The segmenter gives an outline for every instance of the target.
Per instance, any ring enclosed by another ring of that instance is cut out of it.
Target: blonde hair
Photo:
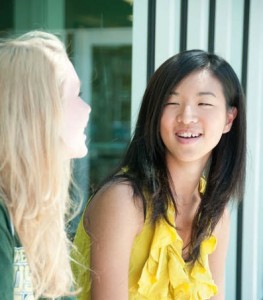
[[[31,276],[36,298],[43,296],[51,298],[69,294],[73,280],[69,258],[70,243],[65,232],[65,216],[68,212],[70,207],[70,200],[68,192],[70,180],[70,161],[63,159],[62,144],[60,137],[63,115],[63,103],[62,90],[65,76],[64,67],[65,60],[68,59],[64,46],[58,38],[51,34],[40,32],[30,32],[19,38],[0,43],[0,189],[0,197],[7,207],[16,231],[24,247],[31,272]]]

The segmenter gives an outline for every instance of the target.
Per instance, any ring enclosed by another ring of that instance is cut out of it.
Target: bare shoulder
[[[225,283],[225,270],[226,260],[228,249],[230,229],[230,217],[229,210],[226,208],[223,214],[215,228],[213,234],[217,240],[217,245],[215,250],[209,257],[209,264],[211,273],[214,280],[218,288],[218,295],[212,298],[215,300],[221,300],[225,299],[224,297]]]
[[[91,230],[92,232],[94,228],[104,228],[107,226],[113,227],[111,226],[118,226],[122,225],[128,226],[132,229],[134,229],[135,233],[139,232],[144,223],[143,206],[142,199],[134,196],[133,190],[130,184],[126,183],[113,183],[115,184],[105,186],[97,192],[89,204],[85,212],[84,225],[86,230]]]
[[[213,234],[216,238],[220,240],[221,239],[228,236],[228,235],[225,234],[229,231],[230,223],[230,216],[229,209],[227,208],[225,208],[224,212],[218,223],[215,228]]]
[[[128,299],[128,276],[130,255],[135,237],[141,230],[144,222],[143,207],[141,199],[135,197],[131,185],[127,183],[115,183],[104,187],[98,192],[97,192],[89,204],[85,212],[84,225],[86,231],[89,235],[91,240],[90,268],[94,271],[91,274],[92,280],[91,291],[92,299],[105,299],[109,300],[122,299]]]
[[[230,214],[228,208],[225,208],[224,212],[213,232],[213,234],[216,238],[217,240],[217,245],[215,253],[211,256],[217,258],[217,254],[223,259],[225,260],[226,258],[228,248],[230,232]]]

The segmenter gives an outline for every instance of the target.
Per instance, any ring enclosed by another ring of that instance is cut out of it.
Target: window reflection
[[[131,46],[105,46],[93,48],[92,58],[93,64],[92,81],[92,106],[90,140],[89,154],[90,164],[90,177],[92,186],[97,183],[107,174],[116,167],[129,140],[130,136],[131,76]]]

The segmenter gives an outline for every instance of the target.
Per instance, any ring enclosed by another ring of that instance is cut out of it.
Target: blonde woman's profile
[[[68,58],[64,45],[54,34],[34,30],[17,38],[0,41],[0,268],[1,272],[0,281],[0,300],[21,299],[55,298],[73,294],[73,277],[71,272],[69,255],[71,244],[67,236],[65,228],[66,217],[69,213],[71,205],[69,193],[69,187],[71,180],[71,159],[84,157],[87,152],[84,130],[87,124],[91,108],[80,97],[80,81],[73,66]]]

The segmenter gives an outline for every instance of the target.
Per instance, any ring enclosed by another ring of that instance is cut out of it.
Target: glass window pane
[[[131,46],[95,46],[93,49],[92,58],[94,66],[92,76],[92,104],[91,125],[89,154],[90,164],[90,176],[91,184],[97,184],[107,174],[117,166],[130,137],[130,109],[131,105],[130,101],[131,87]]]
[[[132,22],[133,9],[132,0],[77,0],[58,0],[54,1],[40,0],[3,0],[1,4],[0,17],[0,38],[13,34],[20,34],[30,30],[43,29],[54,33],[61,37],[67,46],[67,50],[71,59],[82,82],[83,99],[92,106],[91,119],[87,128],[89,152],[88,156],[82,159],[75,160],[74,165],[75,180],[83,192],[84,202],[88,199],[90,192],[90,187],[94,187],[117,166],[130,137],[131,91],[132,33]],[[73,228],[73,233],[79,219],[76,219]]]

